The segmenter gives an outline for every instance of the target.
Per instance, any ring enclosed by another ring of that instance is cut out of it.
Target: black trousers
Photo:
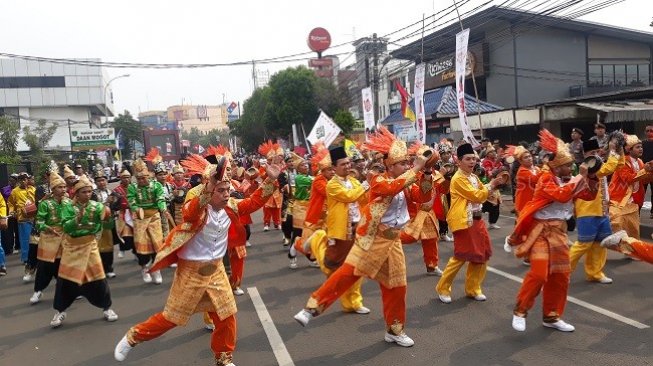
[[[109,252],[100,252],[100,256],[102,261],[103,268],[105,273],[111,272],[115,271],[113,269],[114,255],[113,251]]]
[[[156,254],[155,253],[149,254],[140,254],[136,253],[136,255],[138,259],[138,263],[141,267],[144,266],[145,266],[151,261],[153,262],[156,256]]]
[[[125,236],[121,238],[124,240],[122,241],[113,239],[115,244],[116,240],[119,244],[119,250],[125,252],[125,251],[129,251],[131,250],[135,255],[134,240],[132,236]]]
[[[52,279],[58,277],[58,273],[60,261],[60,258],[56,258],[54,262],[50,262],[38,260],[35,280],[34,287],[34,292],[42,291],[46,289],[50,283]]]
[[[83,296],[93,305],[104,310],[110,309],[112,303],[111,299],[110,290],[106,279],[91,282],[81,285],[65,279],[59,278],[57,281],[56,289],[54,299],[54,309],[60,312],[65,311],[75,300],[77,296]]]
[[[249,240],[251,236],[251,229],[250,224],[246,224],[248,225],[245,225],[246,235],[246,240]]]
[[[281,226],[283,234],[286,239],[291,240],[292,236],[293,228],[293,216],[290,214],[286,214],[285,219],[282,223]]]
[[[500,204],[494,205],[492,203],[488,202],[484,202],[482,206],[482,212],[488,212],[489,214],[489,223],[491,224],[495,224],[498,220],[500,212]]]
[[[28,259],[26,265],[28,268],[32,269],[36,269],[38,261],[37,257],[38,249],[38,244],[34,244],[30,243],[29,246],[28,255]]]
[[[18,229],[17,222],[15,218],[10,217],[8,220],[8,227],[0,232],[2,244],[2,246],[6,255],[12,254],[16,250],[20,250],[20,245],[18,239]],[[15,248],[16,245],[19,248]]]

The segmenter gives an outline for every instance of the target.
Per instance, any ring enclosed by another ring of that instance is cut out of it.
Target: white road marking
[[[567,296],[567,301],[616,320],[640,329],[645,329],[650,328],[650,326],[603,308],[589,303],[571,296]],[[501,276],[519,283],[522,283],[523,279],[519,277],[492,267],[488,266],[487,270],[491,272]]]
[[[278,363],[281,366],[294,366],[294,362],[290,356],[284,343],[256,287],[249,287],[247,290],[253,303],[258,316],[268,339]]]

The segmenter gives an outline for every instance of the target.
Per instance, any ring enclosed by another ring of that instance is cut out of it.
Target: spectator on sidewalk
[[[580,128],[573,128],[571,133],[571,137],[572,141],[569,145],[569,150],[576,164],[579,165],[583,162],[584,158],[583,141],[582,142],[583,132]]]

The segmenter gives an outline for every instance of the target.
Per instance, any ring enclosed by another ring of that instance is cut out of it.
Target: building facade
[[[217,105],[218,106],[198,105],[179,105],[167,107],[167,121],[174,121],[178,124],[178,128],[182,131],[189,132],[194,128],[204,135],[215,129],[222,130],[228,129],[228,119],[227,104]]]
[[[71,150],[70,131],[76,128],[99,127],[101,118],[115,115],[111,88],[107,88],[107,71],[98,66],[67,64],[9,58],[2,58],[0,62],[0,115],[6,115],[19,121],[21,128],[18,150],[27,152],[28,148],[22,138],[22,127],[35,125],[39,120],[45,120],[48,125],[56,124],[58,128],[46,149],[55,150]],[[82,62],[87,61],[99,61],[99,59],[77,59]]]

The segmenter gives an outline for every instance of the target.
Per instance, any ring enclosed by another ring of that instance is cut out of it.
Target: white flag
[[[307,139],[311,144],[314,144],[322,140],[327,147],[331,144],[342,131],[331,119],[327,114],[320,110],[320,114],[316,122]]]
[[[416,118],[416,127],[419,139],[422,143],[426,144],[426,123],[425,119],[424,98],[425,65],[423,62],[416,67],[414,87],[414,95]]]
[[[469,33],[469,29],[465,29],[456,35],[456,86],[459,117],[464,140],[470,143],[474,148],[480,145],[473,135],[468,123],[465,105],[465,92],[464,88],[465,82]]]
[[[374,118],[374,102],[372,96],[372,92],[371,87],[361,89],[362,95],[362,103],[364,124],[366,137],[372,132],[375,131],[376,125]]]

